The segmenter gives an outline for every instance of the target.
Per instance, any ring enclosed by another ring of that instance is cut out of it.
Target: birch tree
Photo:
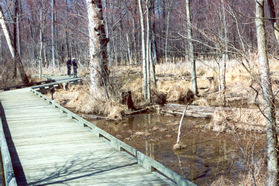
[[[43,0],[40,1],[41,5],[41,8],[39,13],[40,15],[40,19],[39,17],[40,23],[39,33],[40,37],[40,49],[39,56],[40,54],[39,67],[39,75],[41,79],[43,71],[42,73],[43,64],[45,64],[46,60],[45,41],[45,28],[46,26],[45,21],[46,23],[45,16],[45,1]]]
[[[17,68],[20,74],[22,80],[24,84],[28,85],[29,84],[29,80],[26,74],[21,60],[17,50],[16,49],[12,41],[11,32],[10,32],[8,27],[6,23],[2,8],[0,5],[0,24],[1,26],[9,48],[12,58],[17,65]]]
[[[224,48],[222,56],[221,74],[220,91],[220,93],[222,93],[223,99],[223,103],[225,106],[226,102],[225,98],[226,82],[226,67],[228,59],[228,40],[227,27],[226,14],[225,9],[224,0],[222,0],[222,12],[223,32]]]
[[[17,44],[18,44],[18,42],[17,37],[19,33],[18,27],[19,11],[19,4],[18,0],[15,0],[14,7],[14,17],[13,22],[14,20],[13,31],[14,29],[13,36],[13,43],[15,52],[18,52],[20,58],[20,55]],[[17,62],[15,59],[14,64],[14,78],[16,78],[17,74]]]
[[[165,62],[168,62],[168,43],[169,31],[170,21],[170,17],[172,9],[172,7],[174,3],[172,0],[170,3],[169,1],[169,5],[167,14],[167,18],[166,22],[167,20],[166,31],[165,46]]]
[[[105,27],[104,24],[102,4],[101,0],[86,0],[87,6],[88,17],[89,39],[89,44],[90,66],[90,78],[91,86],[90,90],[91,94],[94,94],[97,98],[105,94],[106,98],[109,98],[108,85],[109,75],[107,55],[107,46],[108,40],[106,37]]]
[[[146,54],[146,70],[147,92],[147,99],[150,104],[151,100],[151,93],[150,76],[150,67],[152,62],[151,61],[151,48],[150,31],[150,0],[146,0]]]
[[[17,34],[16,39],[17,37],[17,48],[19,56],[21,57],[21,33],[20,35],[21,29],[21,22],[20,24],[21,20],[20,15],[22,15],[22,4],[21,0],[16,0],[17,2],[17,6],[18,8],[16,16],[16,20]]]
[[[277,147],[276,121],[275,115],[274,96],[272,90],[270,75],[269,65],[268,56],[267,58],[266,38],[264,20],[264,0],[256,0],[256,18],[255,22],[256,24],[257,38],[258,52],[258,59],[260,67],[261,75],[261,83],[264,101],[265,107],[266,126],[267,132],[267,166],[268,176],[267,185],[272,186],[277,186],[278,184],[277,180],[278,172]]]
[[[141,0],[138,0],[138,5],[140,17],[141,33],[142,55],[142,64],[143,80],[143,87],[144,97],[146,100],[148,96],[147,91],[147,79],[146,60],[146,55],[145,38],[145,33],[144,18],[142,8]]]
[[[190,10],[190,1],[188,0],[185,1],[186,5],[186,9],[187,23],[187,33],[189,49],[188,52],[189,60],[191,64],[191,76],[192,88],[195,95],[198,95],[197,81],[196,72],[196,66],[194,53],[194,49],[192,41],[192,26]]]
[[[52,40],[51,38],[52,44],[52,62],[53,72],[55,69],[55,22],[54,24],[55,20],[55,15],[54,11],[55,7],[55,0],[52,0],[52,4],[51,19],[51,36]]]
[[[157,88],[155,87],[157,86],[156,82],[155,67],[155,65],[157,62],[157,51],[156,53],[157,46],[155,38],[155,21],[152,22],[151,19],[152,16],[154,20],[155,18],[155,1],[153,0],[148,0],[149,2],[147,8],[149,13],[149,17],[150,33],[148,51],[149,49],[149,54],[150,68],[151,80],[153,87]]]

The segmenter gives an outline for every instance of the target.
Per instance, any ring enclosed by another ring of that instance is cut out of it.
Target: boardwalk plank
[[[113,148],[106,142],[99,138],[94,136],[88,129],[80,127],[77,122],[68,118],[66,114],[61,113],[58,109],[55,109],[46,102],[32,94],[28,88],[10,91],[0,93],[0,101],[5,110],[6,128],[6,138],[9,146],[18,185],[46,185],[50,184],[55,185],[168,185],[173,183],[164,178],[159,177],[155,174],[146,170],[137,163],[137,160],[123,152],[118,151]]]

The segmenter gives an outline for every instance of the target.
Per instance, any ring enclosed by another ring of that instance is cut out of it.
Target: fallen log
[[[212,130],[218,132],[227,132],[234,131],[239,129],[247,131],[253,131],[259,133],[266,133],[265,121],[266,119],[260,111],[259,109],[241,108],[219,107],[199,106],[189,105],[186,110],[185,115],[186,116],[201,118],[211,118],[211,121],[203,126],[204,127]],[[182,115],[186,105],[174,104],[167,104],[161,108],[161,113],[167,113],[177,115]],[[276,120],[279,121],[279,111],[276,111]],[[279,134],[279,128],[276,128],[276,129]]]
[[[108,119],[106,117],[102,116],[93,115],[89,114],[82,114],[81,116],[86,119],[90,119],[88,120],[93,119]]]
[[[228,107],[217,107],[203,106],[189,105],[185,114],[185,116],[207,118],[212,118],[214,114],[214,112],[219,111],[223,111],[230,112],[228,111],[234,112],[239,111],[239,109],[247,111],[258,111],[258,109],[244,108],[238,108],[232,107],[234,108]],[[182,115],[186,105],[169,103],[162,107],[161,108],[161,112],[163,113],[167,113],[177,115]],[[276,111],[276,115],[279,116],[279,111]]]
[[[211,118],[213,115],[215,110],[213,107],[199,106],[189,105],[187,108],[186,113],[185,111],[185,116],[191,117],[204,118]],[[161,107],[161,113],[166,113],[176,115],[182,115],[185,108],[185,105],[177,104],[166,104],[165,106]]]
[[[150,109],[146,108],[142,108],[144,109],[141,109],[133,111],[129,111],[125,112],[124,116],[127,116],[137,114],[144,113],[148,111]]]

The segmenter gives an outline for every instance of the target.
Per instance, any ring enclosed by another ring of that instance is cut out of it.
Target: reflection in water
[[[198,184],[206,184],[210,183],[220,176],[224,175],[233,179],[237,177],[240,172],[247,171],[247,162],[239,147],[241,142],[247,149],[247,153],[250,153],[249,149],[254,148],[253,152],[255,156],[254,158],[256,162],[263,155],[264,140],[262,140],[262,136],[258,137],[254,136],[252,140],[244,139],[236,139],[236,136],[228,134],[218,134],[207,131],[202,131],[199,127],[197,130],[196,126],[201,126],[210,121],[206,119],[202,119],[184,118],[181,130],[181,142],[187,147],[181,151],[175,152],[171,149],[176,142],[176,140],[180,117],[173,117],[161,116],[154,114],[140,114],[142,115],[130,116],[125,121],[115,122],[98,120],[92,122],[121,140],[139,150],[149,156],[159,161],[186,178],[191,180]]]
[[[145,143],[145,154],[154,159],[157,159],[155,157],[154,148],[154,144],[152,141],[151,143],[146,140]]]

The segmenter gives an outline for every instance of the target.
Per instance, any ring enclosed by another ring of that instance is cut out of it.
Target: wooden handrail
[[[17,186],[17,184],[14,172],[10,155],[7,143],[4,132],[3,127],[2,121],[0,117],[0,138],[1,153],[3,166],[3,170],[5,185],[8,186]]]

